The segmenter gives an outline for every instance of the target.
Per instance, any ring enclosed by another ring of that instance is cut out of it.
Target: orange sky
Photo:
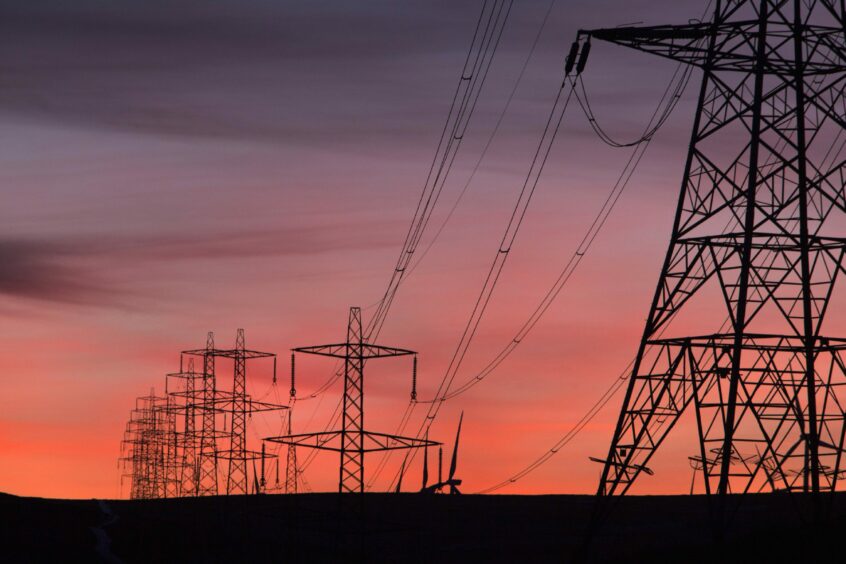
[[[146,13],[120,13],[92,1],[88,10],[19,8],[0,60],[5,70],[0,102],[4,117],[0,175],[7,198],[2,211],[0,305],[0,490],[16,494],[63,497],[123,497],[116,464],[123,427],[135,397],[163,386],[165,373],[177,371],[179,350],[203,346],[206,331],[214,330],[221,345],[233,344],[236,328],[245,327],[248,347],[286,355],[290,347],[336,342],[343,337],[349,305],[369,306],[381,296],[403,237],[441,126],[478,5],[349,8],[281,14],[270,5],[232,19],[224,7],[205,13],[199,3],[169,16],[157,2]],[[466,412],[458,470],[468,492],[485,488],[515,473],[554,444],[616,379],[635,351],[669,235],[692,110],[689,91],[651,149],[591,253],[528,340],[487,381],[445,406],[432,432],[450,445],[460,410]],[[700,2],[609,2],[559,2],[504,125],[464,201],[430,254],[403,286],[380,339],[384,344],[420,350],[420,397],[431,397],[451,355],[492,258],[560,78],[562,60],[577,28],[649,20],[655,23],[686,21],[701,9]],[[568,115],[499,287],[457,382],[470,377],[510,340],[567,261],[629,155],[596,141],[574,106]],[[623,138],[640,130],[673,71],[671,64],[597,45],[585,80],[595,93],[594,107]],[[517,6],[497,64],[434,220],[439,225],[468,175],[513,82],[546,4],[537,2]],[[582,433],[550,462],[503,493],[586,493],[595,491],[599,469],[587,456],[604,456],[622,398],[618,395]],[[408,400],[411,363],[392,359],[367,372],[367,423],[374,430],[393,432]],[[652,463],[656,476],[643,478],[636,493],[682,492],[689,488],[693,430],[683,422]],[[322,428],[338,398],[337,385],[323,399],[299,403],[293,417],[297,433]],[[334,490],[338,457],[321,455],[305,474],[314,490]],[[332,362],[303,358],[297,375],[302,396],[330,375]],[[267,364],[249,372],[249,391],[256,397],[271,392]],[[279,421],[254,421],[255,437],[274,433]],[[385,487],[400,464],[396,457],[375,488]],[[343,36],[348,21],[361,22],[363,35]],[[287,372],[281,370],[280,394],[287,391]],[[418,481],[419,460],[406,482]],[[611,19],[600,4],[619,9]]]

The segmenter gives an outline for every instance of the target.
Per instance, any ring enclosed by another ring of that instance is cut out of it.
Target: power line
[[[518,347],[548,309],[571,277],[596,239],[623,193],[647,150],[656,129],[648,125],[646,129],[654,131],[649,135],[644,135],[629,158],[607,197],[553,285],[527,320],[507,345],[478,373],[452,392],[442,398],[451,399],[465,392],[480,382],[493,371]],[[689,81],[690,73],[688,68],[679,66],[676,70],[649,123],[654,121],[672,89],[673,94],[664,110],[660,112],[662,123],[666,121],[668,107],[673,109]],[[672,87],[682,68],[681,78],[675,88]]]
[[[553,9],[557,0],[551,0],[548,4],[532,43],[505,103],[474,167],[447,215],[422,253],[406,274],[406,278],[417,269],[433,247],[452,218],[463,198],[469,189],[503,123],[504,119],[510,108],[530,62],[536,50]],[[384,454],[370,480],[367,487],[372,488],[374,482],[380,475],[393,453],[389,451]],[[397,428],[404,429],[413,413],[416,404],[421,402],[410,402]]]
[[[435,395],[436,400],[429,405],[426,416],[416,436],[422,436],[434,420],[443,402],[442,396],[446,395],[471,344],[483,317],[520,229],[559,130],[574,90],[572,86],[566,90],[565,83],[558,90],[534,155],[495,255],[478,297],[475,303],[455,351]],[[569,91],[566,96],[562,96],[565,90]],[[408,457],[413,460],[413,453]]]
[[[544,151],[542,160],[532,181],[533,172],[538,162],[538,158],[543,148],[564,87],[559,90],[538,147],[502,240],[499,249],[461,340],[434,399],[431,405],[438,406],[449,397],[449,389],[472,341],[526,213],[529,204],[542,172],[570,99],[574,92],[578,101],[579,95],[576,88],[579,81],[578,75],[575,80],[570,79],[571,87],[555,126]],[[639,145],[651,139],[658,127],[663,124],[676,106],[689,80],[690,70],[686,68],[682,71],[677,68],[647,126],[647,131]],[[613,189],[611,194],[571,259],[572,264],[578,264],[584,251],[593,241],[607,218],[603,212],[606,208],[610,210],[619,197],[620,191],[615,195]],[[426,421],[431,421],[439,408],[430,408]],[[623,184],[619,179],[614,188],[627,185],[629,174]],[[638,154],[642,157],[643,152],[634,151],[633,158]],[[681,80],[673,86],[681,71]],[[626,164],[639,162],[639,158]],[[596,122],[590,116],[589,121]],[[545,311],[542,302],[541,311]],[[530,182],[532,189],[527,189]],[[424,424],[427,428],[432,423]],[[673,96],[667,97],[671,91]]]
[[[598,235],[641,160],[654,134],[665,122],[676,106],[691,76],[691,69],[680,64],[676,69],[662,95],[641,137],[618,179],[580,243],[551,288],[515,336],[494,358],[485,368],[456,389],[452,394],[448,391],[458,369],[451,371],[455,364],[451,363],[435,397],[430,402],[430,408],[421,426],[421,431],[430,427],[436,416],[442,403],[465,392],[480,382],[500,365],[519,345],[548,309],[563,287],[567,282]],[[463,360],[481,317],[480,315],[474,326],[466,346],[460,354],[458,365]],[[580,101],[580,105],[591,123],[597,122],[586,103]],[[575,80],[569,79],[571,84],[570,95],[575,94],[578,100],[579,95],[576,88],[579,77]],[[446,386],[444,386],[445,378],[450,378]],[[484,306],[490,298],[489,293]]]
[[[376,305],[377,309],[369,321],[366,331],[368,339],[374,339],[378,337],[402,280],[424,233],[450,173],[486,81],[512,8],[513,0],[484,0],[441,134],[399,256],[384,294]],[[330,388],[341,376],[341,369],[336,369],[328,379],[312,393],[306,395],[301,401],[315,398]]]
[[[488,4],[486,0],[465,63],[441,137],[411,224],[388,285],[375,313],[369,322],[367,332],[374,339],[380,331],[401,282],[432,216],[463,140],[499,45],[513,4],[513,0],[495,0],[487,12]],[[477,46],[476,41],[485,12],[488,17]],[[471,56],[476,49],[476,57]]]
[[[555,4],[557,0],[551,0],[548,5],[527,55],[523,62],[520,70],[512,88],[492,130],[468,178],[447,215],[422,253],[406,274],[406,277],[416,270],[432,248],[450,221],[472,183],[494,140],[498,133],[506,115],[510,108],[530,62],[535,52]]]

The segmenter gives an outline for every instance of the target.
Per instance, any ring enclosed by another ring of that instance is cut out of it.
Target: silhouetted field
[[[102,560],[97,545],[126,562],[242,562],[254,559],[301,562],[472,562],[481,561],[564,562],[576,560],[596,501],[590,496],[471,496],[367,494],[363,495],[307,494],[294,496],[272,495],[141,501],[57,500],[0,495],[1,562],[85,562]],[[735,512],[724,542],[716,542],[710,525],[708,503],[702,496],[649,496],[621,498],[590,543],[588,561],[665,562],[729,562],[838,560],[843,549],[842,536],[846,520],[846,494],[826,498],[832,506],[822,524],[814,527],[808,499],[796,494],[745,496]]]

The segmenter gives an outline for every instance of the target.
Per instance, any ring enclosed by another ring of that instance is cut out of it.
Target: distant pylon
[[[135,407],[131,413],[122,444],[122,461],[130,465],[131,488],[130,499],[147,499],[160,498],[177,495],[177,482],[175,478],[175,451],[171,450],[175,430],[172,425],[173,419],[168,411],[167,397],[156,396],[151,389],[150,395],[137,398]]]
[[[285,491],[286,494],[296,494],[297,490],[298,474],[297,463],[296,446],[292,444],[287,445],[287,446]],[[292,410],[288,410],[288,416],[287,435],[292,435]]]
[[[207,448],[214,449],[215,461],[224,460],[228,461],[225,494],[249,494],[247,461],[262,459],[261,451],[247,450],[246,426],[248,415],[255,413],[287,409],[286,405],[278,405],[250,399],[246,392],[247,361],[264,358],[273,359],[274,381],[276,367],[275,354],[246,349],[243,329],[239,329],[236,336],[235,349],[221,349],[215,348],[213,339],[208,340],[206,349],[183,351],[183,355],[203,357],[208,370],[214,373],[216,357],[231,359],[234,365],[232,390],[219,390],[215,377],[214,388],[204,397],[203,404],[204,413],[214,415],[224,413],[224,430],[211,434],[213,439]],[[216,439],[228,438],[228,448],[221,448]],[[228,433],[226,422],[227,415],[229,419]]]
[[[233,359],[234,363],[234,374],[231,403],[230,456],[227,479],[227,494],[248,494],[246,451],[246,353],[244,329],[238,329]]]
[[[218,457],[216,441],[216,418],[217,408],[216,403],[215,348],[213,332],[208,332],[205,352],[203,356],[203,400],[201,409],[202,415],[202,426],[200,438],[199,475],[197,490],[197,495],[218,495]]]
[[[164,400],[158,408],[162,422],[162,427],[160,431],[160,438],[163,448],[164,480],[164,496],[168,498],[179,497],[181,488],[180,434],[177,430],[175,397],[169,394],[166,389]]]
[[[291,349],[295,352],[338,358],[344,360],[344,380],[342,426],[340,430],[266,438],[272,442],[338,452],[340,456],[339,481],[339,493],[364,493],[364,453],[392,450],[418,448],[439,443],[422,439],[366,431],[364,427],[364,364],[369,359],[416,355],[414,351],[371,344],[366,342],[362,332],[361,309],[353,306],[350,310],[346,341],[342,343]]]
[[[180,358],[180,372],[165,375],[165,396],[157,397],[152,390],[149,396],[138,398],[130,417],[121,446],[121,462],[125,470],[130,465],[131,472],[124,474],[132,479],[131,498],[155,498],[218,494],[218,460],[228,461],[226,494],[246,494],[248,486],[247,460],[253,462],[256,490],[263,491],[266,459],[277,457],[266,453],[263,444],[261,451],[249,450],[246,435],[248,419],[253,413],[287,410],[288,406],[252,399],[246,392],[246,364],[249,359],[273,358],[273,384],[277,383],[275,355],[246,349],[243,330],[238,330],[235,349],[215,349],[213,333],[208,334],[205,348],[182,351]],[[218,389],[215,373],[215,357],[231,358],[235,366],[232,391]],[[203,358],[203,374],[195,373],[195,358]],[[260,482],[255,462],[260,459],[262,471]],[[221,415],[224,420],[222,429],[217,429],[217,419]],[[175,390],[168,387],[172,378],[178,383]],[[196,429],[198,414],[201,419],[201,430]],[[182,368],[187,357],[187,371]],[[230,425],[225,424],[230,415]]]
[[[198,401],[196,386],[195,385],[197,376],[194,367],[194,358],[189,358],[185,379],[185,386],[184,428],[182,450],[182,463],[181,496],[193,496],[197,494],[197,488],[199,473],[197,452],[196,405]]]
[[[341,442],[340,491],[363,491],[364,457],[364,395],[363,391],[364,347],[360,308],[351,308],[347,334],[346,350],[344,354],[345,368]]]

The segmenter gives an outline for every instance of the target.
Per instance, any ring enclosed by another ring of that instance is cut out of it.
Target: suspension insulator
[[[590,51],[591,47],[590,39],[583,46],[579,58],[578,63],[576,67],[576,73],[577,75],[582,73],[586,65]]]
[[[576,64],[579,48],[579,43],[576,39],[572,44],[568,55],[567,56],[565,64],[565,76],[569,76]]]
[[[296,397],[295,374],[295,355],[293,352],[291,355],[291,380],[290,397]]]
[[[411,397],[411,401],[416,401],[417,397],[417,375],[418,359],[416,355],[413,358],[412,384]]]

